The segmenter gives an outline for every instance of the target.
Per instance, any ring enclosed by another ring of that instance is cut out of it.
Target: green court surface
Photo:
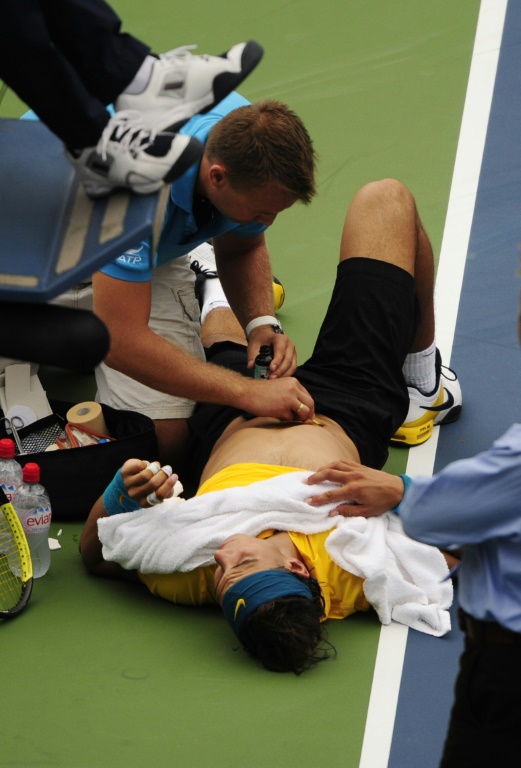
[[[77,552],[79,524],[55,523],[51,535],[61,532],[61,549],[53,553],[50,572],[35,584],[33,597],[25,615],[0,627],[4,720],[0,765],[4,768],[43,766],[54,768],[224,767],[229,768],[353,768],[358,767],[379,632],[375,615],[359,615],[342,622],[330,622],[329,634],[338,651],[337,658],[302,676],[279,675],[259,669],[239,648],[219,611],[176,607],[151,597],[142,586],[94,579],[83,571]],[[198,43],[200,52],[219,53],[240,40],[257,39],[265,46],[265,59],[240,91],[254,102],[267,97],[285,100],[304,120],[319,152],[319,194],[310,207],[298,206],[282,214],[268,235],[274,273],[286,287],[286,301],[279,315],[287,333],[295,339],[301,360],[310,352],[330,295],[345,210],[358,187],[371,180],[390,176],[403,180],[415,195],[421,216],[438,255],[441,243],[479,7],[478,0],[456,3],[452,0],[328,0],[320,4],[313,0],[220,2],[191,5],[154,0],[118,0],[112,4],[124,19],[124,27],[162,52],[181,44]],[[92,396],[92,376],[74,377],[59,370],[44,370],[41,374],[49,396],[76,401]],[[19,116],[26,108],[9,92],[0,106],[1,116]],[[388,467],[399,470],[405,466],[405,453],[394,452]]]

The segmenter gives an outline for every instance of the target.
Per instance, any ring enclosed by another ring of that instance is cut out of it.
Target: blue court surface
[[[516,324],[520,287],[517,275],[521,237],[519,213],[521,208],[521,75],[519,65],[521,54],[521,4],[509,0],[506,15],[471,228],[454,338],[451,365],[458,373],[464,396],[464,407],[461,419],[456,424],[441,428],[434,468],[439,469],[451,461],[470,456],[485,449],[513,423],[519,419],[521,396],[519,385],[521,359]],[[458,658],[462,645],[462,635],[457,626],[453,609],[453,630],[441,642],[410,631],[408,638],[389,763],[390,768],[435,768],[438,764],[447,725]],[[438,305],[437,312],[443,312],[445,307]]]

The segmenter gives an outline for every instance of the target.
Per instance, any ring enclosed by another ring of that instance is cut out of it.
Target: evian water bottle
[[[50,551],[48,539],[51,520],[51,507],[49,498],[45,489],[39,482],[40,478],[40,468],[38,464],[30,462],[23,467],[23,481],[13,495],[12,503],[25,531],[32,559],[34,579],[42,576],[48,571],[50,564]]]
[[[0,439],[0,485],[4,491],[8,499],[11,500],[14,493],[22,481],[22,469],[20,464],[14,459],[15,453],[15,443],[9,438]]]

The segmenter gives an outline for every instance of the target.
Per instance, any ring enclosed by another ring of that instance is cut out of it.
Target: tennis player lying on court
[[[192,441],[190,461],[203,463],[197,497],[176,505],[171,499],[177,477],[137,459],[128,461],[93,508],[81,536],[80,549],[84,565],[96,575],[137,577],[156,595],[181,604],[219,603],[241,643],[270,670],[302,672],[332,654],[320,622],[374,607],[384,623],[394,619],[439,636],[450,629],[447,611],[452,595],[447,566],[439,551],[406,538],[395,515],[371,519],[328,516],[335,505],[313,508],[305,499],[328,488],[306,485],[305,478],[329,462],[346,458],[379,469],[387,458],[389,440],[424,407],[432,424],[440,415],[440,402],[462,406],[458,382],[443,373],[434,340],[432,250],[409,191],[398,181],[386,180],[366,185],[353,199],[344,224],[339,265],[333,295],[312,356],[294,373],[299,386],[292,423],[261,417],[251,418],[229,407],[201,403],[191,420]],[[246,371],[245,337],[229,310],[220,308],[207,315],[202,334],[210,362]],[[277,380],[267,380],[264,386],[275,386]]]

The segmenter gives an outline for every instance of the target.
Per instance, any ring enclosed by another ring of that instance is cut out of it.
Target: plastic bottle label
[[[24,524],[27,533],[37,532],[43,528],[48,527],[51,522],[51,510],[49,506],[42,506],[37,509],[35,509],[33,513],[25,519]]]
[[[9,501],[12,501],[13,493],[14,493],[16,489],[14,485],[7,485],[3,483],[0,483],[1,487],[6,495]]]
[[[268,379],[270,374],[269,367],[262,365],[254,365],[254,379]]]

